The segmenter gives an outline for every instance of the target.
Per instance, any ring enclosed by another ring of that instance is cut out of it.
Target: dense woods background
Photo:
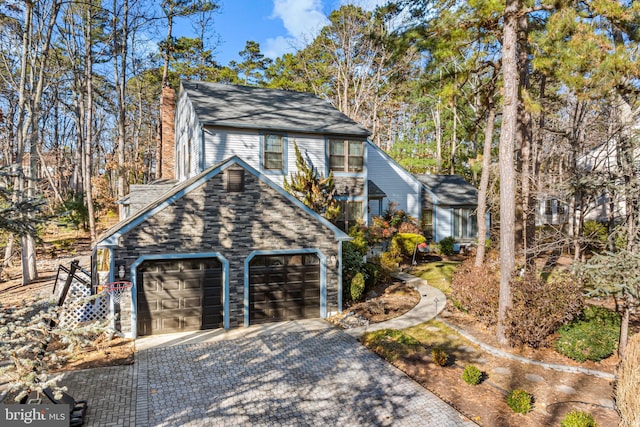
[[[637,252],[640,202],[638,147],[640,5],[630,0],[401,0],[370,12],[349,4],[330,14],[330,25],[294,53],[274,59],[264,57],[257,42],[248,40],[238,62],[217,63],[215,21],[223,18],[219,2],[200,0],[114,0],[110,1],[0,0],[0,240],[5,250],[4,267],[21,256],[25,284],[36,278],[35,251],[38,234],[46,222],[68,222],[88,229],[93,240],[97,237],[96,218],[117,214],[115,201],[127,194],[129,184],[152,182],[156,176],[156,149],[161,88],[164,84],[177,88],[180,79],[197,79],[315,93],[372,131],[371,139],[412,173],[458,173],[480,188],[479,231],[484,236],[484,211],[491,211],[501,249],[501,308],[510,304],[509,280],[518,263],[529,269],[539,252],[567,250],[579,261],[593,241],[583,227],[590,202],[604,198],[624,204],[623,216],[610,215],[606,222],[606,248],[610,253]],[[570,213],[569,222],[536,229],[535,214],[539,202],[552,199]],[[586,170],[580,160],[595,147],[607,147],[608,167]],[[176,22],[191,24],[188,36],[176,32]],[[483,263],[484,244],[479,245],[477,264]]]

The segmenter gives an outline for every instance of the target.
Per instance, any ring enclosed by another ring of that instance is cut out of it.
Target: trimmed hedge
[[[403,258],[408,259],[412,258],[418,244],[426,242],[425,237],[419,234],[407,233],[399,233],[394,236],[392,242],[392,246],[396,245],[400,252]]]

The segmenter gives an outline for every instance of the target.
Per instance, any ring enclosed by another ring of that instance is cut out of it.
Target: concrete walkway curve
[[[426,280],[401,272],[395,274],[394,277],[406,283],[414,285],[421,295],[421,299],[416,306],[403,315],[396,318],[362,327],[352,328],[344,331],[348,334],[357,338],[368,332],[384,329],[404,329],[430,320],[437,317],[444,309],[446,305],[446,296],[439,290],[430,286]],[[506,351],[491,346],[479,340],[470,334],[441,318],[437,319],[462,336],[488,353],[501,358],[513,360],[521,363],[540,366],[546,369],[551,369],[561,372],[585,374],[609,380],[615,380],[615,375],[610,373],[586,368],[543,362],[512,354]]]
[[[417,305],[403,315],[386,321],[355,328],[345,330],[346,333],[357,338],[368,332],[384,329],[404,329],[422,323],[426,322],[436,317],[439,313],[443,311],[446,305],[446,297],[443,292],[429,285],[426,280],[411,275],[403,272],[397,272],[393,277],[406,283],[414,286],[420,294],[421,298]]]

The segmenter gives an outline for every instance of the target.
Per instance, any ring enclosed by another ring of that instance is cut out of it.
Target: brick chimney
[[[158,149],[157,170],[156,175],[158,179],[175,179],[175,115],[176,95],[174,90],[170,86],[165,86],[162,91],[160,110],[160,118],[161,122],[160,137]]]

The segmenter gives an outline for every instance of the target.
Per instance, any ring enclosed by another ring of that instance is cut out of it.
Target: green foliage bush
[[[60,222],[68,226],[72,226],[76,228],[82,227],[83,230],[87,230],[89,221],[89,216],[88,209],[84,201],[84,197],[83,193],[71,193],[59,208],[59,212],[58,213]]]
[[[520,389],[513,390],[507,395],[506,400],[507,405],[516,413],[526,414],[532,410],[533,399],[532,395],[524,390]]]
[[[390,272],[384,268],[379,262],[379,258],[372,261],[374,262],[367,262],[364,267],[366,272],[365,279],[365,285],[366,289],[370,289],[376,286],[379,282],[386,283],[390,280]]]
[[[451,291],[450,295],[457,308],[470,314],[483,324],[489,326],[493,325],[497,322],[499,287],[499,264],[497,251],[488,251],[485,257],[485,263],[479,267],[475,267],[473,257],[466,259],[458,268],[454,274],[451,283]]]
[[[361,291],[351,289],[353,285],[353,280],[357,275],[361,275],[364,283],[368,277],[365,259],[358,246],[349,241],[343,243],[342,274],[344,284],[348,284],[348,286],[343,286],[343,296],[347,302],[348,300],[357,301],[353,299],[353,294],[364,293],[364,284]]]
[[[512,280],[512,307],[507,311],[506,332],[507,337],[513,346],[527,345],[536,348],[544,346],[548,337],[558,330],[558,328],[577,317],[581,312],[584,302],[582,287],[579,282],[567,276],[559,277],[553,280],[546,281],[540,278],[534,271]]]
[[[561,422],[561,427],[597,427],[597,424],[594,419],[592,415],[586,412],[577,410],[574,410],[567,413]]]
[[[358,272],[351,281],[350,286],[350,291],[351,297],[354,302],[360,301],[364,293],[365,289],[365,280],[364,275],[360,272]]]
[[[433,361],[439,366],[446,366],[449,360],[449,355],[442,349],[438,348],[434,348],[431,352]]]
[[[587,306],[581,316],[570,323],[563,326],[558,330],[559,336],[555,343],[555,350],[574,360],[582,362],[587,360],[594,361],[599,361],[610,356],[615,350],[619,340],[620,324],[620,316],[616,313],[603,307],[593,306]]]
[[[483,373],[476,366],[472,365],[467,365],[464,370],[462,375],[462,379],[468,384],[473,385],[477,385],[482,381]]]
[[[402,256],[398,245],[392,242],[388,251],[382,253],[380,257],[381,266],[391,272],[397,270],[399,264],[402,260]]]
[[[444,255],[452,255],[456,252],[454,250],[455,238],[450,236],[439,241],[440,249],[440,253]]]
[[[396,244],[400,252],[401,256],[405,259],[409,259],[409,260],[413,257],[416,246],[417,245],[426,241],[425,237],[419,234],[405,233],[399,233],[394,236],[392,243],[392,247]]]

